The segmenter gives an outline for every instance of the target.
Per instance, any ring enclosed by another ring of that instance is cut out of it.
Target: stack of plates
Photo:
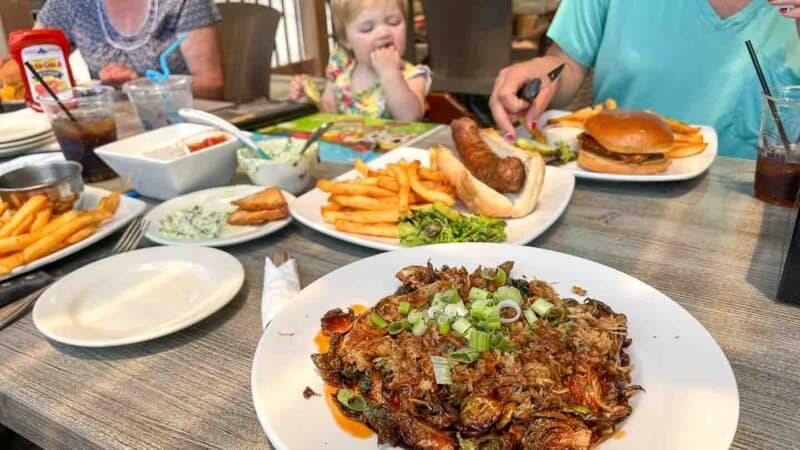
[[[0,157],[8,157],[51,144],[55,141],[53,131],[45,114],[36,112],[30,109],[25,109],[0,115]]]

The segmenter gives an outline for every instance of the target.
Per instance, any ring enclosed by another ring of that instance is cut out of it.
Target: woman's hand
[[[136,79],[139,77],[135,71],[128,67],[119,63],[113,62],[108,64],[100,70],[99,77],[102,82],[112,84],[116,86],[120,86],[126,82]]]
[[[785,17],[795,19],[799,36],[800,34],[800,0],[769,0],[770,4],[779,8],[780,13]]]
[[[308,97],[305,95],[304,90],[305,75],[295,75],[291,81],[289,92],[289,99],[295,102],[304,103],[308,103],[309,101]]]
[[[489,104],[495,121],[498,128],[505,133],[507,139],[511,140],[515,139],[514,130],[514,123],[518,120],[524,120],[524,125],[529,127],[548,107],[557,91],[560,78],[552,81],[548,78],[548,73],[564,62],[561,58],[548,56],[533,59],[507,67],[501,70],[495,81]],[[517,97],[517,93],[521,87],[534,78],[538,78],[542,81],[539,93],[532,103]]]

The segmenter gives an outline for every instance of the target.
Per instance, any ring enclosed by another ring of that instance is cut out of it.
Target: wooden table
[[[580,181],[565,215],[531,245],[581,256],[622,270],[658,288],[690,311],[715,337],[731,361],[738,383],[741,399],[740,422],[733,449],[798,449],[800,434],[800,307],[772,301],[777,276],[781,241],[788,224],[788,210],[765,205],[751,197],[754,162],[719,157],[707,175],[688,182],[653,184],[616,184]],[[247,284],[228,306],[195,326],[151,342],[111,349],[85,349],[49,342],[37,332],[29,315],[0,333],[0,422],[45,448],[198,447],[233,448],[264,448],[267,444],[251,403],[250,374],[252,357],[261,333],[259,312],[264,258],[283,250],[297,257],[303,286],[348,263],[376,253],[325,236],[295,223],[270,237],[228,248],[245,266]],[[88,259],[109,250],[115,239],[109,239],[51,267],[54,271],[72,271]],[[432,135],[423,145],[450,142],[447,130]],[[347,169],[342,166],[324,165],[326,177]]]

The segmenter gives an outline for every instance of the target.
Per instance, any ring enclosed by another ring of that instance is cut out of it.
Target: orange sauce
[[[374,433],[371,429],[364,424],[348,417],[343,414],[336,403],[338,401],[335,398],[336,388],[332,386],[325,384],[324,389],[324,395],[326,403],[336,423],[343,431],[356,438],[365,439],[372,437]]]
[[[617,430],[612,436],[611,438],[614,439],[621,439],[625,437],[626,433],[624,430]]]
[[[362,423],[345,416],[340,410],[335,398],[336,388],[325,383],[323,396],[334,420],[341,429],[350,435],[357,438],[364,439],[372,437],[375,433],[368,427]],[[328,352],[330,345],[330,338],[324,335],[321,329],[314,337],[314,342],[317,346],[320,353]],[[355,304],[350,307],[356,315],[359,315],[368,309],[365,305]]]

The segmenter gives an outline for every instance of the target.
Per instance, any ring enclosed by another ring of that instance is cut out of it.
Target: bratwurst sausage
[[[451,124],[453,140],[463,163],[474,176],[499,193],[516,192],[520,190],[524,184],[526,175],[523,163],[519,158],[513,157],[502,158],[493,152],[489,145],[483,139],[480,135],[477,123],[470,118],[465,117],[454,120]]]

